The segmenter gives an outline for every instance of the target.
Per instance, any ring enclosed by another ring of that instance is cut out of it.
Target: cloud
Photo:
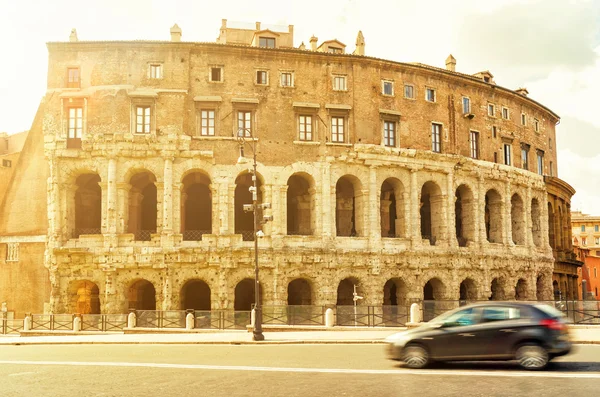
[[[600,202],[600,175],[597,170],[600,163],[600,154],[590,157],[584,157],[577,154],[568,149],[561,149],[558,153],[559,177],[567,182],[577,190],[572,200],[571,205],[572,210],[580,210],[585,213],[598,215],[600,212],[599,206]]]

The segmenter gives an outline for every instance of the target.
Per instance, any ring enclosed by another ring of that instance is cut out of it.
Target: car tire
[[[404,363],[406,367],[413,369],[419,369],[423,368],[427,366],[429,362],[429,354],[425,348],[419,345],[413,345],[409,345],[404,348],[401,359]]]
[[[519,346],[515,353],[515,358],[523,369],[530,370],[540,370],[546,367],[550,359],[549,355],[546,349],[538,344],[532,343],[528,343]]]

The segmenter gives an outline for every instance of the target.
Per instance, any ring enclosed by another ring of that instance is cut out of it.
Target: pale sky
[[[600,140],[600,61],[600,1],[592,0],[338,0],[207,1],[203,0],[97,0],[92,2],[13,0],[0,0],[0,131],[14,133],[29,129],[39,102],[46,89],[47,58],[46,41],[67,41],[72,28],[76,28],[80,40],[130,40],[135,39],[170,40],[169,28],[176,22],[183,30],[182,41],[215,41],[223,18],[233,22],[294,25],[295,46],[315,35],[322,41],[336,38],[346,44],[349,51],[353,51],[358,30],[363,30],[367,55],[401,62],[419,62],[441,67],[450,52],[457,60],[457,71],[470,74],[485,70],[491,70],[497,84],[512,89],[527,87],[530,97],[542,103],[561,116],[557,137],[559,176],[578,190],[572,201],[572,209],[600,216],[600,144],[596,146],[596,139]]]

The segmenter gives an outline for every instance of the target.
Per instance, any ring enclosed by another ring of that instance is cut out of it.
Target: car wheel
[[[417,369],[424,368],[429,362],[429,355],[426,349],[421,346],[417,345],[410,345],[404,348],[402,356],[402,360],[406,366],[413,369]]]
[[[546,367],[549,361],[549,356],[547,351],[541,346],[537,344],[526,344],[519,346],[515,353],[515,357],[521,367],[528,370],[537,370],[542,369]]]

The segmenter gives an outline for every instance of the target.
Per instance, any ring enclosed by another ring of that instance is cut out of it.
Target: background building
[[[259,201],[271,202],[273,221],[261,227],[261,294],[266,305],[351,305],[355,285],[363,298],[359,305],[398,306],[417,300],[552,299],[555,264],[572,261],[568,221],[572,188],[556,177],[555,126],[559,119],[554,112],[528,97],[527,89],[510,90],[496,85],[489,70],[471,75],[456,72],[456,58],[448,56],[445,70],[421,64],[400,63],[365,56],[365,39],[359,31],[352,55],[341,41],[310,38],[309,44],[293,48],[293,25],[282,29],[230,29],[224,19],[217,43],[181,42],[181,28],[171,28],[171,41],[85,42],[73,30],[69,42],[49,43],[48,85],[0,211],[0,255],[16,265],[0,269],[0,297],[14,311],[117,313],[130,309],[249,309],[254,300],[252,215],[242,210],[251,200],[252,174],[237,161],[240,138],[257,146]]]
[[[572,227],[573,243],[578,259],[584,263],[580,271],[579,292],[580,297],[585,292],[585,299],[593,298],[597,299],[600,288],[600,280],[597,275],[600,271],[600,216],[595,216],[584,214],[579,211],[573,211],[571,215],[572,217]],[[581,286],[584,279],[585,281],[585,287]]]

